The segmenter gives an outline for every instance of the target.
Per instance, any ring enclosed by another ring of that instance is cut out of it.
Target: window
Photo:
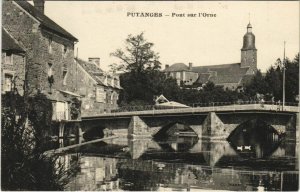
[[[53,42],[52,37],[49,37],[48,42],[48,50],[51,55],[52,53],[52,40]]]
[[[48,74],[47,72],[48,77],[48,81],[50,84],[51,86],[54,82],[54,78],[53,75],[54,74],[52,68],[53,64],[52,66],[52,63],[48,63]]]
[[[12,89],[12,85],[13,75],[9,74],[5,74],[4,77],[5,77],[4,82],[3,88],[4,92],[10,92]]]
[[[114,94],[114,92],[111,93],[111,99],[110,97],[111,103],[112,104],[113,104]]]
[[[66,45],[63,45],[62,50],[63,58],[65,58],[67,54],[68,49]]]
[[[67,80],[66,82],[67,78],[67,70],[63,70],[63,85],[67,85]]]
[[[52,67],[53,66],[52,63],[48,63],[48,77],[53,76],[53,72]]]
[[[119,79],[117,78],[115,78],[115,86],[117,87],[121,86],[119,84]]]
[[[111,81],[111,85],[114,86],[115,84],[114,77],[112,77]]]
[[[5,55],[5,64],[9,64],[12,65],[13,63],[13,56],[11,52],[6,52]]]
[[[106,93],[103,87],[96,87],[96,102],[98,102],[105,103],[106,97]]]

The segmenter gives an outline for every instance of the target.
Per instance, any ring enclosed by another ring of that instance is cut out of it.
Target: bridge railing
[[[243,105],[260,104],[261,106],[266,105],[272,105],[275,107],[273,108],[281,109],[282,107],[282,103],[278,102],[267,101],[263,102],[259,101],[236,101],[234,102],[219,102],[199,103],[195,103],[187,104],[187,107],[193,108],[208,107],[228,106],[232,105],[234,106]],[[141,111],[147,111],[151,110],[155,111],[156,110],[175,109],[182,108],[178,106],[164,106],[146,105],[144,106],[129,106],[121,107],[117,109],[112,110],[111,113],[122,112]],[[286,102],[285,101],[285,106],[298,106],[299,104],[300,103]]]
[[[269,101],[262,102],[260,101],[237,101],[233,102],[218,102],[200,103],[193,103],[188,105],[188,106],[193,107],[205,107],[220,106],[237,105],[245,105],[254,104],[258,104],[265,105],[263,104],[269,105],[273,105],[282,106],[282,103]],[[299,104],[300,103],[286,102],[285,101],[285,106],[298,106]]]

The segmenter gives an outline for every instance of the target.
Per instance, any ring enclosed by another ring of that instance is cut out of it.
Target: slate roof
[[[216,73],[216,75],[212,75],[209,79],[211,81],[215,83],[215,84],[234,83],[239,83],[241,79],[245,76],[249,68],[242,68],[240,67],[240,63],[235,63],[237,64],[228,64],[222,65],[216,66],[218,65],[212,66],[205,66],[208,70]]]
[[[101,85],[105,85],[104,82],[104,80],[102,76],[103,76],[103,70],[102,70],[93,63],[85,61],[81,59],[77,59],[77,58],[75,59],[80,66],[94,79],[97,83]]]
[[[211,75],[210,73],[200,73],[198,78],[195,82],[195,83],[199,83],[203,84],[209,81],[209,79]]]
[[[87,61],[85,61],[81,59],[75,58],[75,60],[90,76],[100,85],[101,85],[114,88],[121,89],[122,89],[122,87],[114,85],[113,86],[110,78],[109,77],[105,83],[105,80],[107,75],[104,74],[106,73],[95,64]]]
[[[170,72],[175,71],[189,71],[194,72],[199,74],[199,78],[195,81],[199,83],[204,83],[208,81],[212,81],[216,84],[235,83],[240,83],[241,79],[245,76],[249,68],[248,67],[244,68],[240,68],[240,63],[226,64],[215,65],[205,66],[199,66],[193,67],[190,71],[188,66],[183,63],[177,63],[173,65],[172,65],[164,71]]]
[[[2,28],[2,50],[7,50],[20,53],[24,53],[25,52],[15,40],[7,33],[7,31]]]
[[[56,33],[64,37],[74,41],[78,41],[78,39],[64,29],[48,17],[39,11],[32,5],[26,1],[22,1],[18,0],[16,1],[15,2],[25,10],[36,19],[41,23],[41,27],[42,27],[48,30]]]
[[[188,71],[189,69],[189,67],[183,63],[176,63],[172,65],[165,69],[165,72],[169,72],[180,71]]]

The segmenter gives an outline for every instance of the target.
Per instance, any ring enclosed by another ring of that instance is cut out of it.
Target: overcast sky
[[[160,60],[163,65],[179,62],[183,62],[187,64],[191,62],[196,66],[232,63],[240,62],[240,50],[242,46],[242,40],[243,36],[246,32],[246,27],[249,21],[249,12],[250,14],[250,19],[256,39],[256,47],[258,50],[258,68],[264,71],[275,62],[278,57],[283,57],[283,42],[286,41],[286,54],[288,58],[293,58],[299,50],[299,2],[295,1],[291,2],[283,2],[279,1],[267,2],[256,1],[256,2],[239,1],[227,2],[209,2],[205,1],[179,2],[121,2],[93,1],[89,2],[77,1],[46,1],[45,6],[45,14],[79,39],[75,49],[78,47],[79,51],[79,57],[86,60],[89,57],[100,57],[102,69],[107,70],[109,64],[119,62],[116,58],[110,57],[109,54],[118,48],[124,47],[124,41],[129,34],[137,34],[144,31],[146,39],[155,44],[154,49],[160,56]],[[168,17],[165,16],[157,18],[128,17],[126,12],[157,12],[167,16],[173,13],[215,13],[217,17],[209,18],[198,17],[194,18],[184,17],[180,18]]]

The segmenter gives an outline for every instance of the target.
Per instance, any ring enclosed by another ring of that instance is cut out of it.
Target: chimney
[[[169,68],[169,65],[167,63],[165,66],[165,69]]]
[[[44,14],[44,6],[45,0],[33,0],[34,6],[37,10]]]
[[[190,61],[189,66],[189,70],[192,70],[193,65]]]
[[[100,68],[100,58],[98,57],[91,57],[87,59],[89,60],[88,61],[95,64]]]

